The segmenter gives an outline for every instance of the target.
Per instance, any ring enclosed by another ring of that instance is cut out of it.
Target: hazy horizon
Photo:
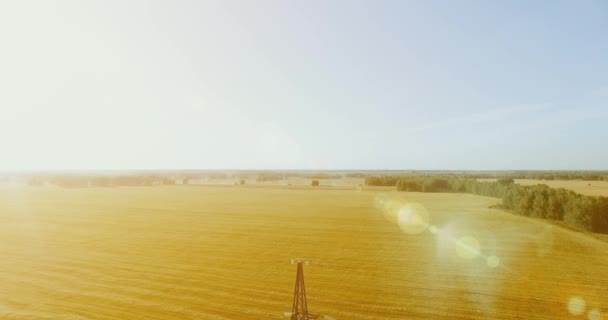
[[[0,172],[66,170],[238,170],[493,170],[607,170],[608,156],[606,122],[608,115],[608,42],[603,40],[608,29],[608,3],[601,1],[508,2],[386,1],[320,1],[298,2],[260,1],[177,1],[173,2],[118,1],[17,1],[0,3],[1,68],[0,123]]]
[[[550,169],[541,170],[539,169],[519,169],[513,170],[509,169],[489,170],[440,169],[300,169],[296,168],[276,169],[255,169],[245,168],[241,169],[237,168],[219,169],[170,169],[92,169],[38,170],[0,170],[0,174],[14,175],[27,174],[108,174],[141,173],[209,173],[222,172],[229,173],[233,172],[242,173],[270,173],[274,172],[297,173],[338,173],[342,172],[363,173],[405,173],[409,172],[420,173],[441,173],[445,172],[452,173],[478,173],[482,174],[489,173],[572,173],[576,172],[587,173],[606,173],[608,170],[572,170]]]

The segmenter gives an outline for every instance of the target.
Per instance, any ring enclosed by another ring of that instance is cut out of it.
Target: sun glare
[[[399,209],[398,214],[398,223],[403,232],[410,234],[419,234],[425,231],[429,224],[429,216],[428,212],[425,207],[420,204],[414,203],[410,203],[412,204],[407,204]]]
[[[476,257],[480,254],[480,246],[479,241],[475,238],[471,236],[464,236],[455,242],[456,251],[459,257],[466,259],[472,259]]]
[[[496,256],[492,255],[492,256],[487,257],[486,262],[487,260],[487,265],[491,268],[495,268],[499,266],[500,264],[500,258]]]
[[[585,312],[586,304],[585,300],[582,297],[578,296],[574,296],[569,299],[567,308],[570,313],[574,315],[580,315],[584,313]]]
[[[588,312],[588,320],[601,320],[602,318],[602,314],[600,310],[598,309],[593,309]]]
[[[389,198],[385,195],[379,195],[374,198],[374,206],[381,211],[386,219],[392,223],[396,223],[405,234],[412,235],[418,235],[427,230],[432,234],[436,236],[436,240],[439,246],[443,248],[453,248],[457,257],[466,260],[472,260],[479,257],[485,264],[489,268],[498,268],[501,264],[501,259],[495,255],[484,255],[481,250],[482,245],[479,239],[471,235],[463,234],[462,230],[455,232],[456,224],[450,224],[446,227],[441,229],[436,226],[431,224],[430,214],[426,207],[419,203],[408,203],[407,201]],[[489,238],[485,240],[492,242]]]

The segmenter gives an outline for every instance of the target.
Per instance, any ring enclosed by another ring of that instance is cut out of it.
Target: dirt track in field
[[[237,186],[205,186],[101,189],[5,188],[0,190],[0,319],[282,319],[282,312],[289,311],[296,267],[288,263],[294,257],[310,258],[315,262],[305,268],[309,310],[339,319],[588,319],[588,315],[608,314],[608,244],[580,233],[488,208],[498,200],[470,195],[384,192],[385,197],[423,205],[428,211],[435,234],[427,230],[419,234],[405,234],[397,224],[389,222],[374,204],[383,191],[297,188],[261,188]],[[475,239],[479,250],[462,250],[459,239]]]

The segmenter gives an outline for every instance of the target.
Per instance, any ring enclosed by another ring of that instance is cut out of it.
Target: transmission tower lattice
[[[294,320],[316,319],[317,315],[308,314],[307,303],[305,285],[304,279],[303,266],[304,263],[308,264],[308,261],[297,260],[297,273],[294,292],[292,311],[291,319]]]
[[[285,312],[284,316],[288,317],[292,320],[311,320],[319,318],[322,318],[326,320],[336,320],[329,316],[323,316],[315,314],[310,314],[308,311],[305,285],[304,278],[303,265],[306,264],[308,265],[310,262],[309,260],[297,259],[292,259],[291,262],[293,264],[297,264],[297,272],[295,284],[293,301],[292,308],[292,312]]]

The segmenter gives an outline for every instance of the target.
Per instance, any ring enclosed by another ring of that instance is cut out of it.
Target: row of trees
[[[434,174],[428,174],[421,172],[408,174],[392,175],[388,174],[379,176],[375,175],[370,175],[360,174],[366,177],[366,184],[368,180],[371,185],[384,185],[383,183],[389,183],[385,185],[394,185],[383,178],[408,177],[410,178],[415,177],[421,178],[436,177],[456,177],[472,179],[521,179],[544,180],[563,180],[608,181],[608,172],[602,171],[593,172],[575,171],[525,171],[521,172],[501,172],[487,173],[465,172],[446,172]]]
[[[367,176],[364,181],[365,185],[372,186],[395,186],[400,179],[406,177],[396,176]]]
[[[474,179],[457,177],[413,176],[402,177],[396,176],[386,176],[366,179],[366,183],[379,183],[367,185],[393,185],[401,191],[436,192],[456,192],[473,194],[498,198],[502,199],[501,207],[517,214],[533,217],[561,221],[571,226],[585,230],[602,233],[608,233],[608,198],[586,196],[561,188],[552,188],[542,184],[531,186],[524,186],[515,184],[513,178],[501,178],[494,182],[480,181]]]
[[[284,175],[272,174],[263,174],[265,175],[260,175],[256,177],[256,181],[258,182],[271,181],[278,181],[286,179]]]
[[[301,175],[302,177],[312,179],[341,179],[342,177],[342,175],[341,174],[323,173],[318,173],[314,174],[309,174]]]
[[[169,177],[163,176],[139,175],[123,175],[119,176],[103,175],[88,176],[86,175],[73,175],[68,174],[64,175],[32,176],[27,179],[27,183],[32,186],[45,184],[46,183],[62,187],[69,188],[100,187],[129,186],[148,186],[161,184],[164,185],[171,185],[175,184],[175,180]],[[182,179],[183,183],[187,183],[187,179]]]
[[[529,179],[550,180],[578,180],[599,181],[604,180],[608,181],[608,175],[594,174],[544,174],[542,175],[528,176]]]
[[[608,180],[608,172],[602,172],[593,173],[583,172],[554,172],[549,171],[545,172],[528,172],[520,173],[516,172],[510,173],[477,174],[466,174],[466,178],[487,179],[505,178],[518,179],[548,180],[576,180],[597,181]]]

